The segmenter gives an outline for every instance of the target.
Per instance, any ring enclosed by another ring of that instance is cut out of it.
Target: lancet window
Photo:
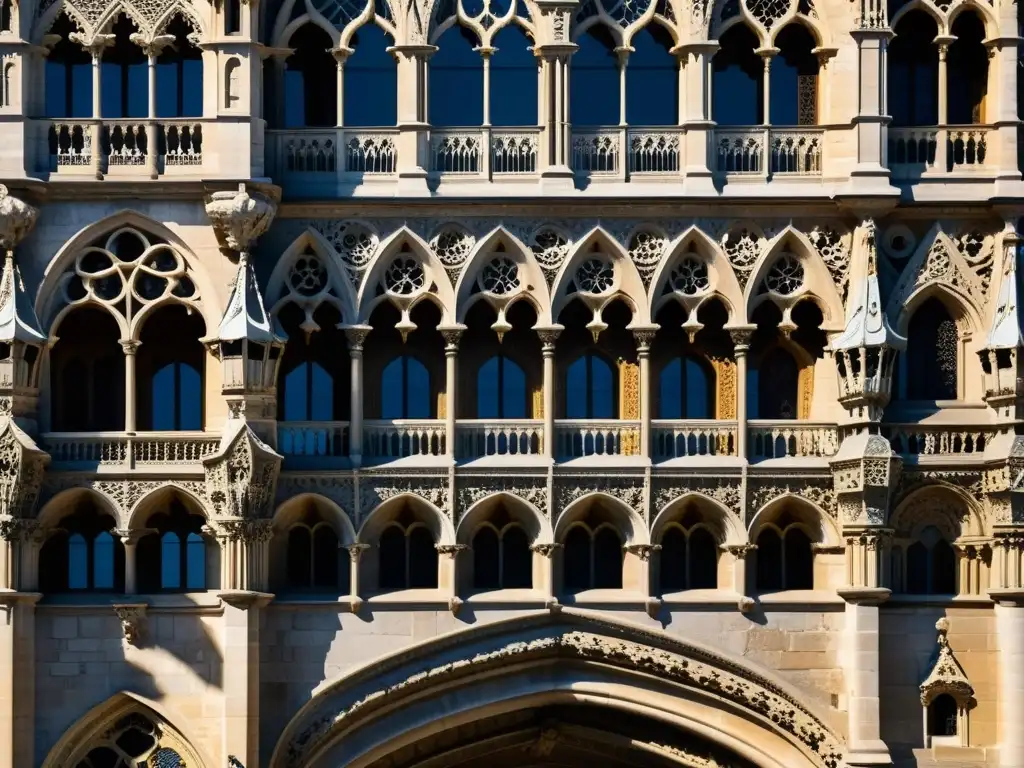
[[[339,557],[339,542],[338,537],[331,525],[317,517],[315,513],[307,519],[294,523],[287,532],[287,585],[292,589],[338,590],[343,591],[348,589],[348,561]]]
[[[43,592],[111,591],[116,592],[124,590],[125,556],[124,547],[116,531],[114,518],[99,509],[91,499],[81,499],[72,513],[64,517],[42,547],[39,560],[39,583]]]
[[[488,590],[522,588],[530,588],[532,584],[532,557],[526,532],[517,524],[511,523],[499,529],[487,522],[475,534],[472,541],[473,565],[473,587],[478,590]]]
[[[805,525],[784,512],[772,522],[765,525],[756,536],[756,587],[761,592],[770,592],[786,590],[806,590],[814,587],[812,540]]]
[[[438,588],[438,556],[433,535],[428,528],[421,523],[413,523],[407,526],[396,522],[389,525],[382,533],[379,540],[379,586],[383,590]]]
[[[566,591],[571,593],[594,589],[621,589],[623,581],[623,541],[617,529],[609,523],[602,523],[593,528],[586,522],[579,522],[571,527],[565,537],[563,548],[563,585]]]
[[[661,537],[659,559],[659,583],[661,594],[677,592],[692,589],[714,589],[717,585],[718,544],[712,532],[703,524],[685,519],[678,523],[671,523]]]
[[[893,396],[893,400],[934,406],[937,402],[958,400],[961,347],[960,334],[956,323],[943,303],[939,299],[931,298],[922,303],[914,312],[908,324],[906,351],[900,354],[897,362]]]
[[[171,498],[164,509],[151,514],[145,524],[151,532],[141,537],[138,542],[135,555],[139,590],[143,592],[190,592],[206,590],[206,543],[202,531],[205,520],[203,516],[191,513],[179,499]]]

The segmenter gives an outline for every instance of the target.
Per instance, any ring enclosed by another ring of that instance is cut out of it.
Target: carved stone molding
[[[546,558],[551,558],[562,545],[560,543],[552,542],[545,543],[539,543],[531,545],[531,551],[535,552]]]
[[[468,549],[468,545],[458,544],[435,544],[435,548],[440,556],[453,559],[459,554]]]
[[[36,222],[38,215],[38,210],[15,196],[9,194],[8,188],[0,183],[0,249],[8,252],[13,251],[22,240],[30,233]]]
[[[652,515],[656,514],[673,502],[690,493],[694,493],[709,497],[726,507],[738,517],[741,512],[740,478],[700,476],[670,477],[655,475],[652,479]]]
[[[354,481],[351,475],[315,475],[304,473],[286,473],[279,477],[276,490],[276,504],[280,505],[297,496],[311,494],[324,497],[338,505],[344,513],[350,517],[355,525],[354,513],[355,507]]]
[[[206,478],[206,494],[216,516],[247,518],[270,517],[282,457],[264,444],[244,421],[229,420],[225,436],[218,453],[203,461]]]
[[[547,476],[518,475],[504,473],[482,476],[458,476],[458,514],[459,520],[473,506],[487,497],[500,493],[507,493],[522,499],[535,507],[544,515],[548,514]]]
[[[775,476],[777,477],[757,477],[748,479],[748,517],[753,515],[774,499],[787,495],[793,495],[811,502],[818,506],[827,514],[834,519],[838,517],[838,504],[831,476],[819,477],[788,478]]]
[[[222,538],[230,541],[251,544],[267,542],[271,540],[273,536],[271,521],[267,519],[242,519],[220,518],[211,521],[205,528],[210,533],[218,538]]]
[[[114,611],[120,621],[124,639],[128,645],[136,646],[140,645],[144,638],[147,603],[120,603],[111,605]]]
[[[359,485],[360,493],[361,514],[364,520],[377,506],[391,499],[404,494],[417,496],[434,506],[450,517],[449,488],[447,475],[404,474],[400,475],[380,475],[371,474],[361,476]]]
[[[622,548],[627,552],[636,556],[641,560],[645,562],[649,562],[654,553],[661,550],[661,545],[651,544],[627,544]]]
[[[603,492],[620,500],[642,517],[646,517],[644,499],[644,477],[616,476],[605,474],[561,476],[556,476],[554,490],[556,516],[561,514],[569,506],[578,499],[596,492]]]

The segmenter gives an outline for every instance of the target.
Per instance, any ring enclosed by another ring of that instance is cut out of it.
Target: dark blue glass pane
[[[682,366],[679,358],[675,358],[662,369],[659,384],[659,418],[666,419],[683,419],[680,394],[682,389]]]
[[[585,126],[618,125],[620,120],[619,91],[619,79],[617,59],[612,49],[588,33],[581,36],[578,41],[579,48],[571,59],[570,118],[574,125]]]
[[[72,534],[68,540],[68,569],[69,581],[68,585],[70,589],[88,589],[88,545],[82,534]]]
[[[72,67],[72,112],[71,117],[91,117],[93,113],[93,77],[91,64],[77,64]]]
[[[415,358],[406,357],[407,371],[407,388],[408,412],[405,418],[416,419],[431,419],[431,397],[429,376],[426,367]]]
[[[123,117],[122,102],[122,88],[121,65],[103,62],[101,66],[101,113],[103,117],[117,118]]]
[[[305,91],[303,73],[298,70],[286,70],[283,77],[284,91],[283,105],[284,109],[284,128],[299,128],[305,126]]]
[[[359,29],[353,46],[355,51],[345,63],[344,76],[344,124],[351,126],[394,126],[397,121],[397,65],[395,59],[386,49],[393,44],[392,39],[376,25],[368,25]]]
[[[614,404],[613,379],[611,367],[601,358],[594,356],[592,360],[592,385],[593,408],[589,418],[608,419],[615,418],[613,411]]]
[[[48,117],[68,117],[66,100],[67,72],[64,64],[60,62],[46,61],[44,74],[45,80],[45,99],[44,114]]]
[[[526,377],[522,369],[514,362],[505,357],[504,362],[502,418],[526,418]]]
[[[499,369],[499,357],[492,357],[481,366],[477,378],[477,418],[486,419],[499,417],[498,399],[499,391],[498,383]]]
[[[287,374],[284,383],[284,421],[308,421],[308,402],[307,379],[308,372],[307,364],[302,363]]]
[[[538,85],[538,72],[537,61],[530,49],[532,42],[518,26],[511,26],[503,29],[494,39],[493,45],[499,50],[491,59],[491,95],[490,104],[492,124],[496,126],[522,126],[537,125]]]
[[[310,405],[310,418],[315,421],[329,421],[333,419],[333,381],[329,373],[318,363],[311,363],[309,366],[311,379],[312,397]]]
[[[568,368],[566,378],[566,417],[570,419],[587,418],[587,400],[588,386],[587,357],[583,356],[574,361]]]
[[[471,33],[456,24],[441,35],[437,43],[438,51],[430,58],[429,119],[432,124],[439,126],[480,126],[483,118],[483,65],[481,55],[472,49],[478,44]]]
[[[157,117],[176,117],[178,108],[178,68],[176,63],[161,63],[157,65],[156,78],[156,97]]]
[[[187,364],[178,363],[179,370],[180,388],[178,393],[179,403],[180,422],[177,428],[181,430],[197,431],[202,429],[202,393],[201,376],[198,370]]]
[[[190,590],[204,590],[206,586],[205,542],[199,534],[192,533],[187,536],[186,549],[186,587]]]
[[[750,368],[747,374],[747,419],[755,419],[759,418],[759,410],[758,406],[759,400],[759,373],[756,369]]]
[[[633,37],[632,44],[635,50],[629,57],[626,72],[626,94],[627,122],[632,125],[651,126],[678,125],[678,60],[645,29]]]
[[[713,118],[720,126],[731,126],[756,125],[762,123],[762,117],[758,112],[758,83],[738,66],[734,65],[724,69],[714,71],[712,88],[713,96]]]
[[[915,68],[914,87],[916,91],[914,120],[916,125],[934,125],[937,121],[937,94],[938,90],[937,79],[937,70],[932,67],[919,66]],[[890,99],[898,95],[894,92],[890,91]]]
[[[148,117],[148,64],[144,63],[131,65],[128,69],[128,108],[127,117]]]
[[[902,126],[913,124],[909,100],[901,98],[892,98],[897,94],[909,93],[910,83],[910,71],[904,62],[889,60],[888,90],[890,95],[888,109],[895,125]],[[916,98],[920,99],[923,94],[918,94]]]
[[[152,428],[157,431],[169,431],[175,429],[175,402],[176,398],[175,375],[175,364],[171,363],[161,368],[154,374],[152,382]]]
[[[783,57],[779,56],[772,61],[770,72],[770,120],[773,125],[790,126],[798,125],[798,70],[796,66],[789,64]]]
[[[381,392],[381,418],[386,419],[399,419],[405,417],[405,412],[403,398],[403,358],[396,358],[387,365],[382,373]]]
[[[114,540],[109,532],[102,532],[96,536],[93,545],[93,554],[94,558],[93,569],[93,586],[97,589],[114,589]]]
[[[161,537],[161,588],[166,589],[179,589],[181,585],[181,570],[180,553],[181,543],[178,534],[169,531]]]
[[[201,59],[188,59],[183,62],[183,79],[182,116],[197,117],[203,115],[203,67]]]
[[[696,360],[686,359],[686,418],[693,419],[700,419],[711,418],[708,394],[709,388],[706,371]]]

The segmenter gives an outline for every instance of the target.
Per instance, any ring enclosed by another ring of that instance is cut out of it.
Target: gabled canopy
[[[245,340],[261,343],[283,343],[284,337],[275,329],[274,324],[265,308],[254,271],[248,259],[244,255],[240,260],[230,298],[219,328],[219,341],[226,342]]]
[[[1011,246],[1006,249],[1003,278],[1000,287],[996,305],[997,308],[986,341],[986,349],[1014,349],[1023,345],[1017,299],[1018,289],[1015,265],[1017,254],[1017,244],[1015,240]]]
[[[880,302],[880,291],[873,258],[863,281],[858,287],[851,303],[845,329],[832,343],[832,350],[847,350],[851,349],[886,346],[897,349],[904,349],[907,340],[895,332],[890,325]]]
[[[27,293],[19,270],[10,251],[8,251],[0,280],[0,343],[10,344],[15,341],[19,341],[41,347],[47,343],[47,337],[40,328],[40,324],[31,300]]]

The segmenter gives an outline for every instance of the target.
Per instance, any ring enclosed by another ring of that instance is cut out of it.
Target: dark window
[[[567,592],[575,592],[590,589],[620,589],[622,585],[623,548],[621,539],[616,531],[606,525],[593,532],[583,526],[576,526],[570,530],[565,540],[563,565],[564,573],[563,582]]]
[[[502,29],[495,37],[492,44],[498,51],[492,58],[490,65],[490,114],[492,126],[536,126],[538,122],[538,62],[531,49],[532,41],[517,25],[511,25]]]
[[[525,373],[519,365],[503,355],[497,355],[484,362],[480,367],[477,378],[477,418],[485,419],[508,418],[527,418],[527,387]]]
[[[933,41],[939,32],[935,22],[929,14],[920,10],[912,10],[900,19],[895,28],[895,37],[888,43],[888,106],[895,126],[932,126],[938,123],[938,49]]]
[[[39,556],[39,587],[45,592],[84,591],[124,591],[124,549],[121,540],[113,534],[115,523],[111,516],[100,513],[91,502],[86,501],[80,504],[76,511],[62,520],[57,531],[44,543]]]
[[[157,59],[156,68],[156,117],[198,117],[203,115],[203,66],[200,50],[191,44],[187,36],[193,31],[179,15],[166,29],[166,34],[173,35],[175,39],[173,43],[164,47]]]
[[[748,418],[780,420],[797,418],[798,386],[799,373],[796,361],[790,353],[780,347],[773,347],[761,358],[757,366],[748,371]]]
[[[498,534],[491,527],[483,527],[475,535],[472,543],[474,562],[474,586],[478,589],[497,589],[501,588],[500,555],[500,543]]]
[[[203,392],[200,372],[186,363],[172,362],[157,370],[152,379],[152,429],[156,431],[197,431],[202,429],[202,400]]]
[[[713,120],[721,126],[746,126],[762,124],[764,92],[763,83],[763,60],[754,52],[759,46],[757,38],[745,24],[737,24],[721,35],[719,51],[713,56],[712,109]]]
[[[713,375],[702,361],[691,357],[671,359],[662,369],[659,378],[658,419],[704,419],[713,418],[714,388]]]
[[[179,500],[173,499],[165,510],[151,515],[146,524],[153,532],[142,537],[137,544],[136,555],[138,587],[141,592],[173,591],[198,591],[206,589],[206,544],[201,532],[205,521],[201,516],[190,514]]]
[[[241,0],[225,0],[224,4],[225,26],[225,34],[230,35],[236,35],[240,33],[241,29]]]
[[[781,536],[774,528],[767,528],[760,533],[756,541],[757,587],[760,592],[767,592],[783,590],[802,590],[813,589],[813,555],[811,539],[799,528],[790,524]]]
[[[436,126],[480,126],[483,120],[483,61],[481,56],[474,48],[480,45],[474,34],[456,23],[443,33],[437,41],[437,52],[430,58],[429,121]]]
[[[756,579],[757,589],[762,592],[778,591],[783,589],[783,573],[782,540],[778,533],[773,529],[769,528],[761,532],[757,538],[756,563]]]
[[[385,367],[382,376],[382,409],[381,418],[386,419],[430,419],[432,414],[431,401],[430,377],[426,367],[416,358],[406,355],[394,359]]]
[[[927,526],[921,533],[918,539],[907,548],[906,569],[906,590],[907,594],[936,595],[952,595],[956,593],[956,560],[954,550],[950,544],[934,526]]]
[[[812,51],[817,45],[806,27],[798,23],[793,23],[786,26],[776,37],[775,46],[782,51],[772,59],[770,71],[770,120],[773,125],[785,126],[814,125],[817,121],[817,87],[818,61]]]
[[[619,69],[614,40],[608,30],[598,24],[589,29],[575,41],[579,47],[570,60],[570,121],[575,126],[609,126],[618,125],[620,121],[620,98]]]
[[[694,589],[712,589],[717,587],[718,543],[709,531],[704,528],[696,528],[689,533],[689,588]]]
[[[138,31],[127,15],[121,15],[110,30],[115,36],[114,45],[105,51],[100,66],[100,81],[101,115],[106,118],[139,118],[148,116],[148,62],[140,47],[129,39],[132,34]]]
[[[289,587],[299,589],[319,589],[348,591],[348,570],[341,570],[339,559],[339,541],[337,535],[331,526],[326,523],[314,523],[311,527],[304,524],[297,524],[288,531],[287,548],[287,575]]]
[[[571,529],[566,536],[563,553],[563,577],[564,586],[567,592],[574,592],[581,591],[591,588],[592,580],[592,545],[590,532],[582,526],[578,526]]]
[[[608,419],[615,418],[615,406],[614,377],[611,366],[600,356],[593,354],[585,354],[569,365],[566,375],[566,417],[572,419],[586,418],[597,419]]]
[[[387,49],[395,43],[385,32],[375,25],[367,24],[359,29],[350,42],[354,52],[345,63],[344,74],[344,121],[347,126],[394,126],[397,122],[397,61]]]
[[[80,46],[69,39],[70,34],[77,31],[76,25],[62,12],[49,32],[59,39],[45,60],[45,99],[44,112],[46,117],[57,118],[83,118],[92,117],[93,110],[92,97],[92,65],[90,55]],[[83,149],[84,135],[80,133],[74,136],[70,135],[50,137],[70,143],[78,150]]]
[[[51,354],[51,381],[54,389],[53,426],[56,431],[120,431],[124,429],[124,394],[125,390],[124,353],[118,342],[120,335],[116,322],[107,311],[89,307],[74,310],[61,321],[58,330],[59,339]]]
[[[409,588],[437,588],[438,557],[433,536],[429,530],[424,527],[420,526],[412,529],[407,536],[409,565]]]
[[[914,313],[909,322],[906,351],[900,355],[897,383],[897,392],[900,399],[931,402],[958,399],[958,381],[959,335],[955,323],[942,303],[937,299],[928,299]]]
[[[533,558],[526,532],[517,526],[513,526],[504,530],[501,540],[502,587],[507,588],[528,588],[532,587]]]
[[[407,531],[397,525],[391,525],[383,532],[379,541],[379,585],[382,590],[414,589],[421,588],[437,588],[438,557],[433,536],[429,530],[420,524]]]
[[[717,556],[718,544],[708,530],[700,526],[689,531],[673,526],[666,531],[661,540],[660,563],[660,587],[663,594],[692,589],[712,589],[717,587]]]
[[[325,31],[308,22],[293,34],[288,44],[296,52],[286,62],[284,77],[284,128],[336,126],[337,122],[337,103],[336,82],[337,64],[330,52],[332,41]]]
[[[932,701],[927,710],[927,727],[929,736],[956,736],[958,729],[958,707],[954,698],[948,694],[941,694]]]
[[[660,566],[660,589],[663,594],[677,592],[687,589],[687,575],[688,571],[687,552],[687,537],[685,531],[675,526],[667,530],[661,539]]]
[[[331,421],[333,417],[333,381],[330,375],[319,362],[303,361],[285,375],[283,381],[284,421]]]
[[[382,533],[379,542],[379,585],[382,590],[390,590],[405,589],[408,583],[407,572],[408,568],[406,546],[406,538],[404,530],[396,526],[391,526]]]
[[[651,24],[641,30],[632,38],[631,45],[634,50],[629,55],[626,71],[626,120],[630,125],[645,126],[666,126],[678,124],[679,62],[670,51],[674,43],[669,33],[660,24]]]

